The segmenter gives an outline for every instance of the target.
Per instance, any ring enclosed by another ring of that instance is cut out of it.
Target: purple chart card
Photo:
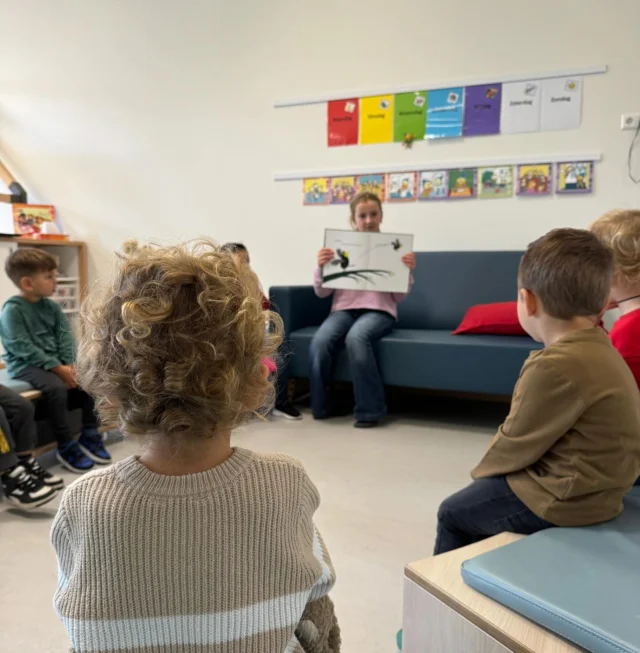
[[[500,121],[501,105],[502,83],[490,84],[466,87],[465,92],[463,136],[474,136],[496,134],[500,133]]]

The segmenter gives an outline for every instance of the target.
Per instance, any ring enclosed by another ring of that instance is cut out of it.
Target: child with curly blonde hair
[[[593,223],[590,229],[599,239],[613,251],[615,268],[610,296],[610,307],[618,307],[622,316],[616,321],[610,333],[613,344],[627,362],[640,388],[640,210],[630,210],[616,209],[606,213]]]
[[[262,409],[274,393],[262,360],[276,352],[282,328],[278,317],[262,310],[259,282],[248,266],[239,265],[232,254],[205,241],[171,247],[129,247],[108,290],[92,299],[83,312],[84,329],[77,364],[79,382],[97,398],[97,409],[106,421],[118,420],[127,434],[143,437],[142,453],[79,479],[65,492],[51,533],[59,564],[59,585],[53,602],[77,651],[232,652],[261,651],[294,653],[308,650],[335,653],[339,650],[339,632],[328,593],[334,582],[334,569],[312,517],[319,504],[319,494],[299,462],[285,455],[259,454],[230,445],[231,430]],[[265,339],[265,318],[276,327]]]

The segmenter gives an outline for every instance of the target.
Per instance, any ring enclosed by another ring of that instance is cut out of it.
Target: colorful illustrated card
[[[395,95],[394,108],[394,129],[393,138],[394,142],[402,142],[409,135],[414,139],[423,139],[425,134],[427,102],[427,92],[409,92]]]
[[[541,82],[536,80],[508,83],[502,84],[502,97],[500,127],[500,133],[505,134],[536,132],[540,130],[541,122]]]
[[[328,147],[354,145],[358,143],[359,118],[359,99],[348,99],[342,100],[331,101],[327,103],[327,141]]]
[[[510,166],[498,166],[494,167],[482,167],[478,169],[478,198],[493,199],[511,197],[513,194],[513,168]]]
[[[448,194],[449,198],[455,198],[460,199],[476,197],[476,169],[470,168],[462,169],[449,170],[448,181]]]
[[[387,143],[392,142],[393,138],[394,95],[379,96],[360,98],[360,144],[368,144]]]
[[[330,204],[348,204],[354,199],[356,192],[355,176],[345,176],[343,177],[333,177],[330,181],[330,191],[331,189],[330,200]]]
[[[434,170],[432,171],[424,171],[419,173],[418,194],[418,200],[427,200],[446,199],[448,195],[448,170]]]
[[[385,174],[370,174],[368,175],[361,175],[356,178],[356,193],[369,192],[378,196],[383,203],[385,200]]]
[[[592,192],[593,184],[593,162],[568,162],[566,163],[559,163],[557,167],[557,176],[556,193],[588,193]]]
[[[543,131],[575,129],[579,128],[581,119],[582,89],[582,76],[574,77],[547,79],[542,82],[541,115],[541,127]]]
[[[417,174],[414,172],[409,172],[405,173],[388,173],[387,186],[388,190],[387,197],[387,201],[391,202],[408,201],[414,201],[416,198],[416,192]]]
[[[473,136],[497,134],[500,132],[500,123],[502,87],[500,83],[465,87],[464,110],[464,121],[463,132],[464,136]]]
[[[12,204],[12,209],[14,225],[14,233],[27,237],[32,237],[42,233],[44,223],[55,223],[55,207],[51,205]]]
[[[518,166],[516,192],[519,195],[530,196],[550,195],[552,182],[551,180],[552,168],[552,164],[534,164],[532,165],[522,165]]]
[[[330,179],[327,177],[323,177],[319,178],[309,178],[303,180],[303,205],[324,205],[329,203],[330,191]]]
[[[464,90],[461,86],[455,88],[439,89],[428,92],[426,128],[425,139],[458,137],[462,135],[464,101]]]

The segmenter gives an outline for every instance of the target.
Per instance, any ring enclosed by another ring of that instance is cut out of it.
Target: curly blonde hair
[[[275,354],[281,340],[282,324],[278,315],[262,311],[259,280],[248,266],[238,264],[233,255],[209,241],[201,240],[168,247],[149,245],[139,248],[134,241],[124,244],[114,279],[103,291],[92,296],[83,308],[83,325],[77,365],[79,383],[97,399],[97,408],[104,423],[118,421],[129,435],[160,434],[181,443],[188,440],[209,438],[233,428],[273,399],[273,383],[263,376],[261,365],[263,359]],[[267,319],[271,325],[269,333],[264,332]]]
[[[640,285],[640,210],[622,209],[614,209],[604,214],[591,225],[590,230],[606,245],[611,248],[614,254],[615,267],[617,275],[628,284],[632,286]]]

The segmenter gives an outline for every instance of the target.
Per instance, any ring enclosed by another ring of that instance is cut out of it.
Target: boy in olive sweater
[[[53,256],[37,248],[18,248],[7,260],[5,267],[7,275],[19,289],[19,294],[11,298],[4,304],[0,318],[0,335],[5,352],[4,356],[10,376],[27,382],[41,392],[46,403],[51,426],[58,443],[57,457],[60,463],[72,472],[81,473],[93,468],[94,463],[109,464],[112,456],[105,450],[99,431],[92,398],[77,385],[75,370],[75,347],[66,318],[59,305],[50,299],[56,289],[57,261]],[[82,433],[78,442],[74,441],[67,410],[81,408],[83,415]]]
[[[556,229],[530,245],[521,260],[518,278],[518,315],[522,327],[545,348],[528,356],[514,391],[510,413],[490,443],[487,453],[472,472],[473,483],[446,499],[439,508],[435,554],[444,553],[506,531],[529,534],[555,526],[584,526],[611,520],[623,510],[622,500],[640,474],[640,397],[633,375],[603,329],[596,326],[607,304],[614,268],[613,253],[591,233],[575,229]]]

